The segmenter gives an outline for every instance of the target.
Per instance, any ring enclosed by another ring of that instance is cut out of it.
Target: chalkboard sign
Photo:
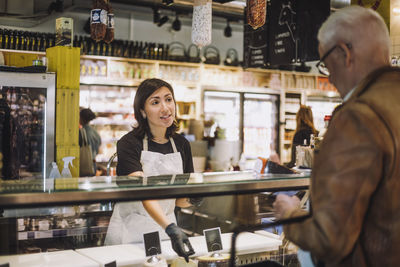
[[[268,14],[270,15],[269,50],[270,59],[269,63],[273,65],[294,63],[297,58],[299,40],[297,22],[298,12],[297,14],[296,5],[298,4],[298,0],[271,0]]]
[[[322,24],[330,14],[330,0],[269,0],[267,3],[267,13],[266,24],[262,27],[255,30],[245,22],[244,29],[244,67],[263,67],[285,65],[300,62],[310,61],[319,59],[317,35],[319,29]]]
[[[319,60],[318,48],[318,44],[317,35],[320,27],[330,14],[330,0],[300,0],[297,9],[298,14],[300,14],[298,18],[299,37],[300,41],[298,49],[299,49],[299,56],[298,61],[304,62],[307,61]]]
[[[267,16],[266,23],[261,27],[255,30],[251,26],[246,23],[247,19],[245,14],[244,37],[244,46],[243,65],[245,68],[256,67],[265,67],[269,61],[268,58],[268,14]]]

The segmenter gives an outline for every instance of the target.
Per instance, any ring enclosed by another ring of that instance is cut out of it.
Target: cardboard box
[[[56,19],[56,40],[55,45],[58,46],[73,46],[73,19],[71,18],[61,17]]]

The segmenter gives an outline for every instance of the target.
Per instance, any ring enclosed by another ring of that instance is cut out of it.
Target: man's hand
[[[288,211],[294,210],[299,208],[300,202],[299,198],[297,196],[293,196],[291,197],[287,195],[282,194],[278,194],[274,203],[273,204],[275,216],[278,219],[283,219],[285,215]]]
[[[171,239],[172,247],[176,253],[180,256],[185,258],[186,262],[189,262],[189,256],[194,254],[195,252],[192,247],[187,236],[186,235],[175,223],[171,223],[166,227],[165,231]],[[186,245],[188,249],[188,251],[186,251],[185,246]]]

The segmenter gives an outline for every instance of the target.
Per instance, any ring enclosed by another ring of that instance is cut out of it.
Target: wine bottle
[[[15,49],[15,39],[14,35],[16,33],[12,30],[10,30],[9,39],[9,49]]]

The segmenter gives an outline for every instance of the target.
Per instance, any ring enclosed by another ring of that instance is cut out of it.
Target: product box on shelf
[[[73,44],[73,19],[71,18],[61,17],[56,19],[56,38],[55,45],[58,46],[72,46]]]

